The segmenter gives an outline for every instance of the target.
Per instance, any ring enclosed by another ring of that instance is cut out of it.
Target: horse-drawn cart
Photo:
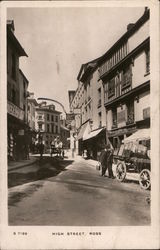
[[[116,155],[114,155],[114,161],[116,164],[116,177],[120,182],[124,181],[128,172],[137,173],[139,174],[139,183],[142,189],[149,189],[151,186],[151,181],[150,152],[150,130],[148,129],[140,129],[129,137],[125,138],[123,141],[123,143],[118,150]]]

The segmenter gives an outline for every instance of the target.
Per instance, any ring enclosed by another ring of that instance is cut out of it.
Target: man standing
[[[100,161],[102,168],[102,176],[105,176],[105,173],[107,169],[107,147],[105,146],[100,155]]]
[[[101,152],[100,159],[101,164],[102,168],[102,176],[105,176],[105,174],[108,167],[108,172],[109,178],[114,178],[112,168],[113,156],[113,152],[111,148],[110,149],[110,145],[106,145],[108,146],[105,146],[103,151]]]

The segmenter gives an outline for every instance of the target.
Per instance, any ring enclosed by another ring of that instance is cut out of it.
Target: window
[[[122,89],[123,89],[131,85],[132,81],[132,75],[131,66],[130,65],[126,67],[123,71],[123,76],[122,85]]]
[[[148,51],[150,50],[146,51],[146,73],[149,73],[150,71],[150,51]]]
[[[51,121],[54,121],[54,116],[52,114],[51,119]]]
[[[47,116],[47,121],[49,121],[50,117],[48,113]]]
[[[101,106],[101,88],[99,88],[98,91],[98,107]]]
[[[41,129],[42,131],[42,124],[40,124],[38,126],[40,131]]]
[[[52,133],[54,133],[54,124],[51,125]]]
[[[30,113],[30,105],[28,105],[28,110]]]
[[[39,115],[38,118],[40,120],[42,120],[42,115]]]
[[[117,108],[113,108],[115,109],[112,109],[112,129],[117,128]]]
[[[98,114],[99,124],[100,129],[102,126],[102,115],[100,111]]]
[[[58,122],[58,116],[56,116],[55,119],[56,122]]]
[[[11,71],[12,77],[15,81],[16,79],[16,58],[14,54],[12,54],[12,73]]]
[[[47,132],[51,132],[49,130],[49,124],[47,124]]]
[[[13,104],[16,104],[16,93],[15,89],[12,89],[11,94],[11,100]]]
[[[56,135],[58,132],[58,126],[56,126]]]
[[[110,80],[108,84],[108,98],[109,98],[115,95],[115,78],[114,78]]]
[[[127,103],[127,120],[126,124],[128,125],[134,123],[134,102],[135,101],[131,100]]]

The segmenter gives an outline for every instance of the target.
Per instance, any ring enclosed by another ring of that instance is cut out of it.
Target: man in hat
[[[109,178],[114,178],[112,168],[113,157],[113,153],[112,148],[111,150],[109,143],[108,145],[104,145],[104,149],[102,151],[100,156],[100,160],[102,168],[102,176],[105,176],[105,174],[108,167],[108,172]]]

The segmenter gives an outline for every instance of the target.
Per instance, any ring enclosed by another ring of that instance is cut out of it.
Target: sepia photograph
[[[5,15],[6,47],[6,135],[6,146],[7,222],[7,226],[12,232],[12,237],[28,237],[29,231],[25,229],[47,226],[53,228],[51,232],[53,239],[58,236],[61,241],[68,236],[77,238],[94,237],[96,242],[105,237],[103,229],[116,228],[134,228],[133,232],[138,229],[149,228],[153,225],[152,214],[152,190],[153,178],[155,169],[153,165],[152,144],[153,95],[151,96],[152,75],[151,42],[151,10],[149,4],[133,6],[124,5],[91,7],[83,5],[77,7],[73,4],[69,6],[49,6],[31,6],[7,6]],[[85,244],[73,244],[74,249],[77,245],[82,249],[87,248]],[[140,244],[138,248],[146,248],[146,242]],[[54,244],[47,249],[58,249]],[[105,245],[101,248],[106,249],[112,245]],[[93,245],[89,243],[90,249],[95,249]]]

